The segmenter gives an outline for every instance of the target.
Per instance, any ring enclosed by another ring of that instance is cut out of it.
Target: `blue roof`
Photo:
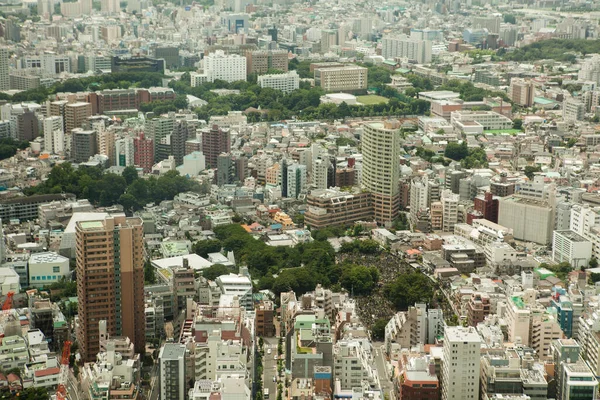
[[[272,229],[282,229],[283,225],[282,227],[282,224],[278,223],[279,224],[273,224],[269,227]]]

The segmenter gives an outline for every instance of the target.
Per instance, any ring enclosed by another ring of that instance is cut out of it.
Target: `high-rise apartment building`
[[[475,328],[471,327],[453,327],[447,326],[445,329],[443,351],[442,382],[442,400],[459,400],[479,399],[480,379],[480,374],[481,340]]]
[[[9,65],[9,48],[5,47],[1,47],[0,50],[0,90],[10,90]]]
[[[115,142],[114,150],[115,164],[117,166],[131,166],[135,165],[135,157],[134,138],[128,136],[123,138],[117,139]]]
[[[512,78],[510,82],[509,96],[512,101],[517,104],[521,106],[528,107],[532,107],[535,94],[535,88],[533,82],[524,79],[518,78]]]
[[[300,194],[306,190],[307,180],[307,170],[305,165],[299,164],[292,164],[287,167],[287,197],[294,198],[298,198]]]
[[[214,125],[208,130],[204,130],[202,134],[202,151],[206,159],[206,164],[207,168],[217,168],[217,157],[222,153],[229,153],[231,146],[231,139],[229,129],[221,129],[218,125]]]
[[[445,232],[454,232],[454,227],[458,222],[458,207],[460,196],[451,192],[450,190],[443,190],[441,196],[441,200],[443,208],[443,213],[442,230]]]
[[[114,165],[115,161],[115,153],[114,155],[115,147],[115,136],[114,131],[105,129],[103,126],[100,130],[97,130],[96,139],[97,137],[97,152],[108,157],[109,159],[109,165]]]
[[[145,349],[144,282],[143,225],[141,218],[128,218],[123,215],[109,216],[102,220],[93,220],[81,221],[76,224],[76,257],[79,324],[77,328],[77,338],[84,361],[93,361],[100,349],[98,324],[101,319],[106,321],[108,332],[111,336],[127,336],[134,342],[136,352],[143,353]]]
[[[44,147],[45,151],[54,154],[59,154],[64,152],[64,139],[65,141],[63,126],[63,120],[62,116],[51,116],[43,119]]]
[[[375,218],[377,222],[391,221],[396,218],[399,210],[399,172],[400,166],[399,161],[401,136],[400,131],[400,123],[394,119],[389,121],[368,123],[364,127],[362,139],[363,166],[361,179],[363,188],[371,192]]]
[[[150,173],[154,164],[154,144],[152,138],[145,138],[144,133],[140,133],[138,137],[134,138],[134,165],[142,168],[145,173]]]
[[[415,61],[420,64],[430,63],[432,59],[432,42],[428,40],[421,40],[403,35],[399,36],[388,36],[382,38],[382,56],[387,59],[404,58]]]
[[[159,355],[159,396],[160,400],[185,400],[187,395],[186,368],[186,348],[184,344],[170,343],[166,343],[161,349]]]
[[[81,128],[82,126],[92,114],[92,106],[90,103],[82,102],[75,102],[75,103],[64,104],[64,115],[66,128],[66,133],[71,133],[73,129],[77,128]],[[52,113],[52,115],[59,115],[61,114],[56,114]]]

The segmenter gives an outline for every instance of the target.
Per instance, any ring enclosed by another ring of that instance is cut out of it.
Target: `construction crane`
[[[69,367],[69,362],[71,351],[71,344],[73,343],[68,340],[64,342],[61,360],[60,371],[59,382],[56,393],[56,400],[67,400],[67,391],[66,387],[68,379]]]
[[[13,298],[15,294],[15,292],[11,291],[9,292],[8,292],[5,300],[2,307],[3,314],[5,315],[9,313],[13,306]]]

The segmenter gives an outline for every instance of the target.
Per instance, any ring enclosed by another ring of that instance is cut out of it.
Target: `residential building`
[[[300,195],[306,193],[307,183],[307,169],[305,165],[299,164],[292,164],[287,167],[287,197],[294,198],[298,199]]]
[[[51,116],[43,119],[44,144],[44,150],[52,154],[62,154],[65,150],[65,145],[64,124],[62,116]]]
[[[533,104],[533,100],[535,96],[535,88],[533,82],[528,80],[513,77],[510,82],[509,95],[510,99],[515,103],[521,106],[526,107],[531,107]]]
[[[133,339],[136,352],[143,353],[145,347],[144,296],[144,265],[142,219],[137,217],[129,218],[122,216],[109,216],[102,220],[84,220],[76,223],[77,272],[79,324],[77,328],[77,337],[83,360],[93,361],[100,348],[100,339],[98,321],[105,319],[110,336],[126,336]]]
[[[80,102],[73,103],[69,103],[64,105],[65,132],[70,133],[77,128],[82,128],[84,124],[92,114],[92,106],[90,103]],[[59,114],[53,114],[51,115],[61,115]]]
[[[220,154],[225,153],[229,153],[231,149],[231,139],[229,129],[224,129],[215,124],[209,129],[202,130],[202,151],[204,155],[207,168],[217,168],[217,159]]]
[[[402,138],[399,132],[400,124],[395,120],[387,120],[389,121],[369,123],[364,125],[364,132],[362,136],[362,144],[363,164],[361,181],[363,188],[371,193],[371,198],[374,210],[374,217],[377,222],[382,223],[392,221],[396,218],[399,210],[399,166],[400,145]]]
[[[382,56],[386,59],[404,58],[409,60],[418,64],[429,64],[432,60],[432,42],[429,40],[422,40],[404,35],[398,36],[384,36],[381,41],[382,43]]]
[[[480,383],[480,356],[481,340],[474,327],[454,327],[446,326],[444,334],[442,376],[442,400],[459,399],[479,399]]]
[[[187,396],[186,367],[186,346],[182,344],[172,343],[166,343],[161,349],[159,353],[159,400],[185,400]]]
[[[10,65],[9,55],[10,57],[10,50],[8,47],[0,47],[0,90],[5,91],[5,90],[10,90],[9,65]]]
[[[570,98],[563,101],[563,119],[566,121],[583,121],[585,114],[585,104],[577,99]]]
[[[330,226],[346,226],[351,225],[358,221],[370,221],[373,217],[373,207],[371,201],[371,194],[364,192],[343,192],[337,189],[312,190],[306,198],[308,208],[305,214],[305,224],[311,228],[318,229]]]
[[[450,190],[442,190],[441,201],[443,210],[442,227],[443,232],[454,232],[454,227],[458,222],[458,207],[460,196],[451,192]]]
[[[134,165],[135,165],[143,169],[144,173],[148,173],[152,171],[152,167],[154,164],[154,146],[153,139],[144,137],[146,136],[142,131],[138,136],[133,139],[134,153]]]

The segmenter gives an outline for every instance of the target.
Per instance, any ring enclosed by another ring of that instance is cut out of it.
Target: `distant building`
[[[261,88],[272,88],[281,91],[285,93],[289,93],[295,90],[299,89],[300,79],[296,71],[293,71],[283,74],[260,75],[257,79],[257,82]]]
[[[347,66],[324,68],[318,68],[314,70],[315,85],[322,87],[326,92],[345,91],[358,91],[367,89],[367,79],[368,69],[363,67],[352,65],[347,65]]]
[[[111,72],[115,73],[116,72],[155,72],[164,73],[165,67],[164,60],[145,57],[137,57],[123,58],[116,56],[112,58],[111,68]]]

